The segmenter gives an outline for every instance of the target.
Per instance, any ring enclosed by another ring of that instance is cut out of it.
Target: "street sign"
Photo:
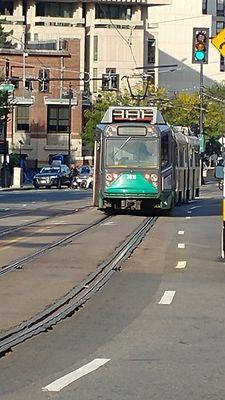
[[[8,140],[5,145],[4,141],[0,141],[0,154],[5,155],[3,154],[8,154]]]
[[[224,29],[220,31],[216,36],[212,38],[212,43],[217,49],[224,58],[225,56],[225,29]]]
[[[222,137],[218,139],[219,143],[223,146],[225,146],[225,137]]]
[[[206,148],[205,143],[205,139],[204,135],[200,135],[199,137],[199,141],[200,153],[204,153],[205,151],[205,146]]]
[[[15,86],[12,84],[1,84],[0,87],[0,91],[7,92],[11,92],[15,90]]]

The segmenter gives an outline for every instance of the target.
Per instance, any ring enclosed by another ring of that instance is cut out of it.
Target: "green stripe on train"
[[[114,181],[109,186],[105,188],[105,193],[109,195],[117,195],[119,194],[124,195],[128,194],[135,195],[135,194],[139,195],[143,194],[144,195],[150,195],[150,196],[158,194],[158,190],[157,189],[151,182],[147,181],[141,173],[126,173],[122,174]]]

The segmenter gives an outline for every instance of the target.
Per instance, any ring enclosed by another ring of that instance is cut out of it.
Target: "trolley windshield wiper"
[[[131,140],[131,137],[128,137],[117,150],[114,154],[114,158],[118,153],[126,144],[127,143]]]

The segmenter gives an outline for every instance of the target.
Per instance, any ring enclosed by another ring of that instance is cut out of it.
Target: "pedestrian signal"
[[[193,44],[192,59],[192,63],[208,63],[208,57],[209,37],[209,28],[193,28]]]

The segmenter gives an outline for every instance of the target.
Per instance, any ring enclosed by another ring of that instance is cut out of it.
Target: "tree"
[[[5,32],[3,26],[1,24],[1,20],[0,22],[0,48],[13,48],[14,46],[12,44],[10,37],[13,33],[13,30],[9,31],[10,32]]]
[[[98,98],[93,104],[91,109],[87,109],[84,113],[85,123],[85,127],[84,131],[82,135],[84,142],[91,151],[94,147],[95,135],[95,129],[97,124],[99,124],[106,111],[109,107],[114,105],[123,106],[135,106],[138,102],[139,106],[157,105],[163,109],[164,105],[166,92],[163,88],[155,89],[154,85],[150,85],[145,98],[141,99],[145,91],[145,87],[146,83],[138,83],[134,88],[131,95],[130,90],[124,89],[120,92],[99,92]]]

